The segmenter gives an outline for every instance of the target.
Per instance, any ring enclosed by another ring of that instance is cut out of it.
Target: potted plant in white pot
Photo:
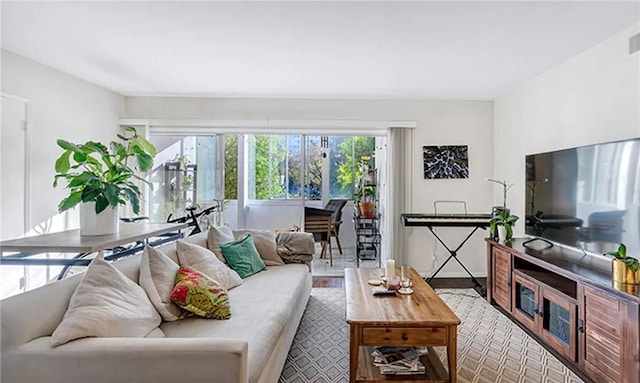
[[[119,141],[111,141],[108,147],[101,143],[88,141],[83,144],[75,144],[61,139],[56,142],[64,151],[55,164],[56,175],[53,186],[57,187],[59,179],[66,179],[69,195],[58,204],[59,213],[80,205],[80,217],[81,235],[102,235],[118,233],[118,206],[130,202],[134,213],[139,214],[141,191],[133,181],[136,179],[147,183],[147,181],[137,175],[135,171],[145,172],[151,168],[156,152],[155,148],[148,140],[137,134],[135,127],[126,127],[125,131],[132,135],[129,137],[118,134]]]
[[[511,215],[506,211],[502,210],[498,210],[495,215],[490,221],[490,232],[493,234],[498,232],[499,241],[504,242],[511,240],[513,233],[513,227],[519,218],[519,217],[515,215]]]

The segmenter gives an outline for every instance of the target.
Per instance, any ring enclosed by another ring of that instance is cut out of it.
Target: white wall
[[[90,139],[95,140],[108,141],[114,138],[118,127],[118,119],[124,109],[124,97],[94,85],[8,51],[2,49],[1,66],[1,92],[28,98],[31,102],[30,139],[31,147],[29,179],[31,183],[31,191],[29,199],[31,213],[29,218],[30,226],[34,227],[57,215],[57,206],[60,200],[66,196],[63,187],[53,188],[54,164],[61,151],[56,144],[56,139],[61,138],[74,142],[83,142]],[[58,230],[77,226],[77,214],[70,214],[70,219],[61,221],[62,226]],[[14,218],[2,215],[1,220],[11,220]],[[3,176],[2,182],[9,182]]]
[[[628,39],[640,30],[640,24],[628,28],[596,46],[532,80],[495,102],[494,116],[495,120],[494,143],[495,150],[494,177],[516,184],[508,193],[509,205],[514,213],[522,217],[524,212],[525,186],[525,155],[540,152],[636,137],[640,137],[640,53],[628,54]],[[521,221],[516,228],[516,235],[521,235],[525,229]],[[502,199],[496,194],[494,201],[498,202]]]
[[[433,200],[458,199],[467,201],[470,212],[489,212],[491,208],[493,185],[484,182],[484,177],[492,177],[493,163],[493,103],[488,101],[424,101],[289,99],[235,99],[130,97],[126,99],[126,118],[196,118],[219,119],[248,119],[252,118],[299,119],[414,120],[419,125],[414,134],[413,152],[406,154],[411,156],[413,165],[411,185],[413,210],[417,212],[433,212]],[[422,145],[468,144],[470,153],[470,178],[465,180],[424,180],[422,173]],[[409,257],[411,264],[423,273],[433,269],[432,254],[435,241],[426,229],[413,229],[410,236]],[[476,235],[461,252],[462,261],[478,276],[486,275],[484,238],[487,232],[482,231]],[[456,244],[468,232],[464,229],[437,229],[447,241]],[[448,267],[438,276],[467,276],[458,265]],[[446,255],[442,248],[438,247],[440,263]],[[263,210],[250,207],[250,211],[257,213]],[[350,214],[350,210],[344,209],[345,214]]]

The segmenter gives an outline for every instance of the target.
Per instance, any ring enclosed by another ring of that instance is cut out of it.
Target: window
[[[343,137],[338,136],[334,137],[329,137],[329,192],[330,198],[343,198],[352,199],[354,195],[357,183],[361,176],[359,164],[363,161],[374,167],[373,159],[375,152],[375,137],[363,136],[359,136]]]
[[[318,136],[306,136],[306,160],[305,179],[306,183],[305,192],[305,198],[308,200],[322,200],[323,162],[323,158],[322,137]]]
[[[249,172],[249,199],[258,200],[285,199],[296,199],[300,197],[302,154],[301,136],[297,135],[249,135],[248,150]]]
[[[249,137],[249,199],[258,200],[287,199],[300,199],[304,188],[305,200],[322,200],[325,192],[331,198],[343,198],[352,199],[360,176],[359,163],[365,161],[372,167],[375,148],[375,137],[361,136],[304,136],[306,158],[305,175],[305,185],[302,189],[302,149],[303,135],[255,135]]]
[[[238,135],[224,135],[224,196],[225,200],[238,200]]]

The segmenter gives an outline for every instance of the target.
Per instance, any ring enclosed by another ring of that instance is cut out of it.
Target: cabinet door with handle
[[[542,288],[540,292],[540,298],[539,315],[541,318],[540,327],[540,334],[544,341],[561,354],[571,361],[577,361],[577,336],[578,328],[576,303],[565,296],[547,288]]]
[[[538,331],[540,318],[539,301],[539,288],[538,284],[515,271],[513,274],[512,294],[513,300],[512,305],[513,309],[512,312],[515,318],[534,332]]]
[[[493,300],[507,312],[511,312],[511,289],[512,279],[511,269],[512,265],[511,254],[508,252],[493,246],[493,255],[492,274],[493,278],[492,291]]]
[[[581,301],[582,322],[583,337],[580,349],[580,361],[588,375],[598,382],[607,383],[622,383],[622,346],[621,322],[624,316],[620,300],[598,289],[584,286]]]

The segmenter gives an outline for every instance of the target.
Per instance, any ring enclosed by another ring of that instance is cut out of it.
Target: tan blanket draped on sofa
[[[315,251],[315,243],[313,239],[313,235],[309,233],[291,232],[282,232],[277,234],[276,242],[278,253],[285,263],[307,263],[311,262]]]

